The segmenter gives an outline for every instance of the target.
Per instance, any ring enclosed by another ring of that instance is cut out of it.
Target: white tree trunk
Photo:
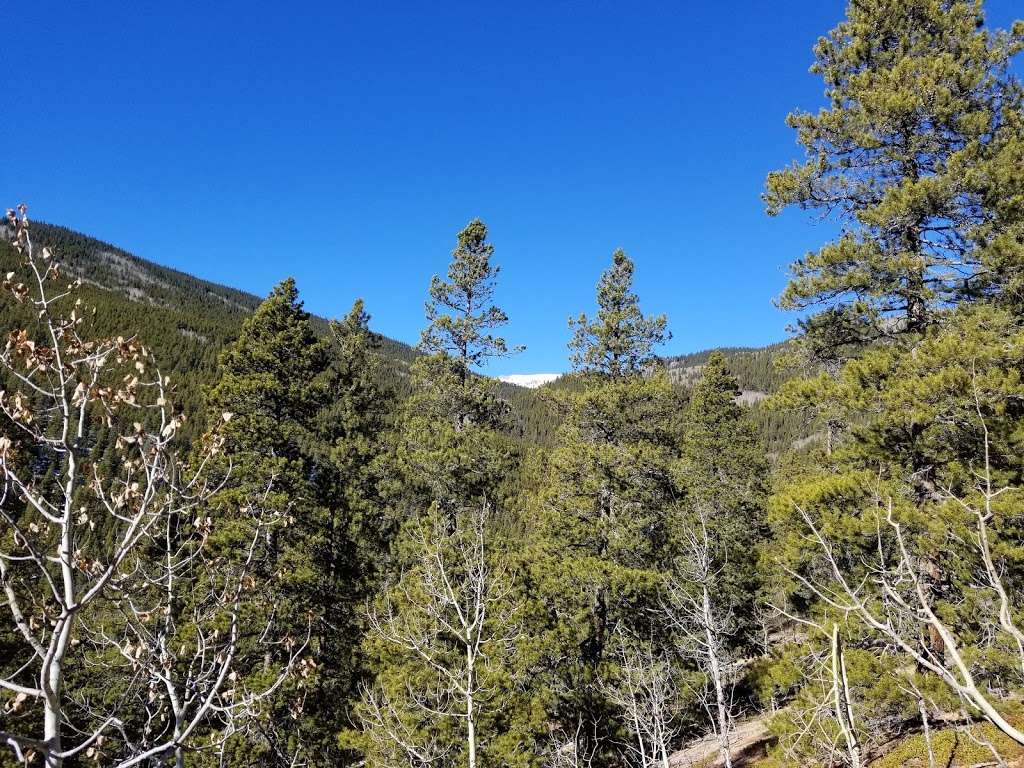
[[[832,680],[836,720],[839,726],[847,747],[847,751],[851,768],[861,768],[861,749],[855,733],[845,663],[842,657],[842,647],[839,636],[839,624],[833,623],[831,639],[831,648]]]
[[[710,593],[706,582],[702,587],[702,607],[704,615],[704,626],[706,641],[708,668],[711,676],[715,694],[720,748],[725,768],[732,768],[732,762],[730,742],[731,719],[724,689],[721,666],[721,662],[718,656],[719,639],[715,637],[713,629],[715,622],[711,606]]]
[[[467,678],[465,691],[466,709],[468,764],[468,768],[476,768],[477,758],[475,711],[474,693],[475,689],[474,673],[475,662],[472,638],[466,637]]]

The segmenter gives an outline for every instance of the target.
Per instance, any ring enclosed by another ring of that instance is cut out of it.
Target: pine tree
[[[997,709],[1004,707],[997,692],[1015,686],[1004,676],[1018,673],[1010,613],[998,619],[997,585],[1012,595],[1024,581],[1019,541],[1020,486],[1024,477],[1019,457],[1024,411],[1020,408],[1023,341],[1018,318],[985,304],[958,309],[942,328],[930,329],[910,351],[891,345],[865,352],[814,390],[852,424],[849,434],[830,455],[817,457],[818,464],[784,475],[770,505],[774,544],[765,562],[776,564],[778,581],[772,601],[797,612],[812,630],[800,646],[778,654],[780,660],[794,653],[806,659],[827,651],[831,626],[840,622],[848,657],[859,741],[869,747],[886,737],[892,721],[919,715],[919,705],[906,681],[910,669],[914,685],[927,693],[926,709],[955,709],[968,699],[980,712],[979,700],[989,696]],[[783,745],[795,743],[808,726],[806,716],[829,701],[829,681],[816,680],[809,665],[798,672],[802,689],[782,738]],[[973,659],[971,679],[940,671],[954,657]],[[983,693],[974,697],[949,683],[964,679]],[[848,611],[851,584],[866,610]],[[881,617],[880,626],[869,625],[866,615]],[[879,634],[889,650],[879,653]],[[984,565],[986,547],[993,567]]]
[[[490,359],[515,353],[502,338],[491,333],[508,321],[505,313],[492,302],[499,268],[491,262],[494,247],[486,240],[487,228],[477,218],[459,233],[446,281],[437,276],[432,279],[426,311],[428,323],[419,345],[423,354],[411,365],[411,393],[398,424],[397,447],[392,463],[392,492],[402,506],[423,509],[435,502],[448,509],[468,503],[476,504],[485,496],[492,501],[505,476],[509,473],[512,449],[505,434],[510,428],[508,404],[498,398],[497,383],[477,373]]]
[[[250,622],[272,616],[282,651],[309,636],[309,656],[317,659],[332,633],[324,621],[327,603],[334,597],[323,594],[318,559],[326,544],[327,516],[315,483],[318,463],[312,447],[317,435],[317,418],[324,403],[327,348],[314,331],[309,315],[303,309],[294,280],[280,282],[243,326],[239,337],[220,357],[218,382],[208,395],[210,419],[219,424],[223,442],[219,455],[224,487],[214,499],[223,523],[218,539],[226,558],[242,556],[236,543],[246,540],[251,521],[239,511],[257,497],[264,509],[286,515],[286,524],[277,525],[265,539],[257,579],[261,582],[260,599],[249,604]],[[235,740],[235,760],[243,764],[250,762],[255,750],[263,764],[287,764],[322,738],[303,713],[303,701],[311,682],[303,680],[283,688],[265,715],[264,730],[256,744]],[[242,668],[251,669],[254,680],[273,667],[271,658],[248,658]]]
[[[666,338],[664,317],[645,318],[631,289],[634,265],[619,251],[598,284],[599,311],[592,323],[584,316],[572,323],[577,332],[571,344],[574,363],[584,371],[584,387],[560,396],[565,418],[548,461],[543,486],[537,495],[533,569],[541,627],[536,630],[547,673],[538,680],[564,734],[577,734],[582,751],[601,761],[614,760],[619,723],[606,691],[616,676],[617,655],[612,652],[614,635],[647,637],[657,631],[651,618],[668,553],[669,511],[680,490],[672,470],[678,456],[680,402],[663,372],[652,371],[653,346]]]
[[[363,299],[358,299],[344,318],[330,324],[329,367],[325,381],[327,406],[319,414],[317,432],[322,462],[327,468],[319,482],[322,494],[330,501],[331,514],[329,542],[326,550],[332,560],[326,568],[339,579],[343,573],[351,589],[358,583],[372,584],[380,553],[386,550],[391,533],[381,515],[381,501],[377,486],[380,480],[377,464],[385,453],[385,439],[396,404],[396,393],[385,384],[379,338],[369,328],[370,316],[365,312]],[[356,547],[360,553],[346,553],[343,548],[348,545]]]
[[[472,370],[485,364],[492,357],[503,357],[522,348],[510,350],[502,337],[492,335],[491,331],[508,323],[507,315],[492,302],[500,267],[492,264],[493,246],[487,240],[487,228],[480,219],[473,219],[457,236],[457,242],[447,274],[447,281],[436,275],[432,278],[426,310],[429,325],[422,333],[420,350],[428,354],[442,353],[458,362],[461,373],[467,378]]]
[[[715,599],[732,618],[733,632],[729,640],[731,647],[741,647],[750,641],[750,635],[755,626],[753,613],[759,584],[757,550],[764,544],[768,533],[766,513],[769,469],[764,448],[742,406],[737,403],[740,392],[736,379],[728,370],[724,356],[715,351],[701,370],[701,378],[691,392],[683,432],[679,473],[687,496],[681,524],[690,525],[698,512],[706,518],[711,543],[710,552],[711,564],[719,572]]]
[[[315,687],[306,698],[302,721],[307,731],[306,739],[315,750],[318,765],[338,764],[342,756],[338,754],[337,733],[349,726],[358,685],[364,673],[358,642],[363,627],[358,613],[383,580],[389,561],[386,555],[394,534],[383,512],[384,503],[378,490],[380,463],[386,452],[385,437],[396,402],[394,392],[382,383],[384,378],[379,339],[369,328],[369,317],[360,298],[342,320],[330,323],[327,351],[329,364],[324,376],[324,407],[319,411],[310,443],[315,467],[311,485],[323,509],[322,531],[318,534],[313,554],[316,580],[315,603],[322,612],[323,633],[316,651],[318,670]]]
[[[474,219],[459,235],[446,280],[433,277],[420,349],[424,354],[411,365],[411,393],[395,426],[393,451],[382,461],[383,485],[398,532],[393,542],[391,569],[366,619],[370,628],[362,644],[374,679],[365,686],[358,710],[362,732],[344,734],[345,741],[363,752],[370,765],[391,765],[396,761],[448,765],[483,762],[510,764],[526,760],[522,746],[533,738],[530,708],[517,706],[512,659],[517,654],[518,588],[507,549],[486,542],[495,542],[508,486],[517,458],[509,434],[508,406],[498,398],[497,384],[477,371],[491,359],[513,352],[495,332],[508,318],[492,301],[498,273],[484,223]]]
[[[994,291],[998,300],[1020,315],[1024,306],[1024,176],[1018,171],[1024,164],[1024,109],[1008,111],[1005,126],[993,148],[991,159],[976,176],[983,208],[992,211],[991,219],[976,232],[981,249],[981,260],[991,272]]]
[[[849,4],[848,18],[817,43],[812,71],[824,79],[829,106],[817,113],[793,112],[788,119],[807,155],[806,161],[769,175],[764,199],[772,216],[792,205],[837,216],[844,230],[836,240],[792,264],[790,282],[778,302],[783,309],[816,310],[800,323],[821,356],[835,358],[847,346],[904,333],[917,333],[939,320],[948,305],[982,295],[1000,278],[983,261],[986,249],[979,247],[999,217],[988,179],[1002,147],[1020,139],[1022,91],[1008,69],[1011,58],[1024,46],[1024,25],[1018,24],[1010,34],[984,29],[980,2],[957,0],[858,0]]]
[[[625,377],[644,370],[655,361],[654,348],[670,339],[672,335],[666,331],[666,320],[664,316],[646,317],[640,312],[638,298],[631,290],[635,266],[622,249],[617,249],[613,254],[611,267],[602,275],[597,287],[598,316],[592,321],[584,314],[569,323],[574,332],[570,345],[572,363],[577,369],[610,377]]]
[[[363,730],[344,733],[342,739],[364,753],[368,765],[425,764],[475,767],[481,764],[523,765],[530,757],[523,749],[532,739],[519,688],[523,680],[515,660],[521,626],[521,602],[514,587],[508,547],[494,536],[489,506],[463,510],[455,520],[436,506],[407,523],[397,541],[402,567],[376,599],[368,612],[365,651],[376,674],[372,683],[364,687],[356,714]]]

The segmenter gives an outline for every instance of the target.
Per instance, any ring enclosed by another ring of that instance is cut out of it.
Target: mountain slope
[[[164,373],[173,376],[176,404],[189,416],[201,410],[201,392],[213,378],[219,352],[238,335],[243,321],[261,303],[261,297],[230,287],[213,283],[144,259],[106,242],[51,223],[32,221],[32,236],[36,248],[49,248],[68,274],[82,279],[81,299],[89,307],[97,310],[90,320],[92,334],[136,336],[150,348]],[[499,390],[511,406],[518,435],[531,442],[546,442],[553,433],[553,417],[532,390],[502,382]],[[378,336],[389,382],[402,393],[407,386],[408,366],[418,353],[412,346],[384,336]],[[20,270],[20,257],[8,243],[10,235],[6,223],[0,223],[0,268],[4,272]],[[0,330],[20,327],[30,320],[24,309],[9,302],[0,302]],[[325,333],[327,320],[314,317],[314,323]],[[182,434],[189,437],[198,427],[193,423]]]
[[[177,309],[186,320],[183,327],[187,334],[189,318],[201,319],[204,325],[212,320],[226,329],[237,329],[244,318],[258,306],[263,298],[247,292],[201,279],[186,273],[148,261],[106,242],[57,225],[37,221],[32,223],[34,240],[38,246],[49,247],[64,267],[88,284],[125,296],[133,301],[151,306]],[[407,344],[381,336],[384,353],[389,357],[408,362],[415,356],[414,350]],[[0,225],[0,230],[6,234],[5,225]],[[319,324],[326,324],[325,320],[317,318]]]

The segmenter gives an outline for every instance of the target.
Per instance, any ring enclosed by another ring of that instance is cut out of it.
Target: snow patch
[[[537,388],[553,381],[562,375],[558,373],[538,373],[536,374],[513,374],[499,377],[500,381],[532,389]]]

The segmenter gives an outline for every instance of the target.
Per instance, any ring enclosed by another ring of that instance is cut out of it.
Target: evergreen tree
[[[707,519],[712,566],[718,571],[716,601],[732,618],[734,631],[729,644],[739,647],[749,641],[754,625],[753,609],[756,604],[759,577],[756,552],[765,542],[768,533],[766,514],[769,469],[765,452],[744,409],[737,402],[740,392],[736,379],[727,369],[724,355],[715,351],[703,367],[700,380],[692,391],[686,413],[678,472],[686,493],[682,524],[691,525],[696,509]]]
[[[420,347],[424,353],[411,366],[412,391],[399,420],[396,450],[390,468],[392,496],[406,509],[399,517],[407,516],[409,506],[422,510],[434,502],[447,509],[493,497],[512,466],[512,447],[505,433],[511,428],[507,403],[499,399],[497,383],[476,372],[492,358],[513,354],[504,340],[491,332],[508,321],[504,312],[492,303],[499,268],[491,262],[494,247],[486,241],[487,229],[478,219],[469,223],[459,234],[446,280],[433,276],[426,313],[429,324],[423,332]]]
[[[485,364],[490,358],[507,356],[510,351],[504,339],[490,332],[508,322],[507,315],[492,302],[500,267],[492,263],[493,245],[487,241],[487,228],[480,219],[474,219],[457,235],[457,242],[447,274],[447,281],[436,275],[432,279],[429,291],[431,300],[426,304],[426,315],[430,325],[422,333],[420,350],[428,354],[443,353],[457,361],[460,369],[467,378],[472,370]]]
[[[306,739],[316,750],[318,765],[336,765],[341,759],[336,734],[349,726],[364,666],[359,656],[360,608],[382,582],[389,564],[386,554],[394,533],[383,513],[384,503],[378,492],[380,462],[386,451],[385,437],[395,402],[394,393],[384,385],[379,338],[371,332],[363,301],[358,299],[343,320],[331,322],[327,345],[328,367],[324,375],[324,407],[319,411],[310,445],[314,462],[312,484],[323,509],[323,529],[318,535],[313,553],[316,583],[315,604],[320,608],[323,631],[316,649],[318,671],[315,686],[304,702],[303,722],[307,728]]]
[[[483,543],[495,540],[506,511],[502,507],[517,458],[509,435],[508,405],[499,399],[496,383],[477,372],[491,358],[512,354],[504,339],[493,334],[508,318],[492,301],[499,269],[490,262],[493,253],[484,224],[474,219],[459,235],[446,280],[433,277],[420,356],[411,367],[411,393],[396,424],[393,451],[381,461],[384,488],[398,532],[392,545],[389,576],[367,617],[370,628],[362,644],[374,678],[364,689],[358,710],[363,732],[343,734],[343,741],[361,750],[371,765],[392,765],[396,760],[445,764],[511,764],[529,759],[522,746],[531,742],[536,719],[515,688],[517,670],[511,659],[517,655],[518,591],[508,550]]]
[[[522,694],[525,670],[516,658],[523,616],[508,544],[495,537],[489,507],[463,509],[455,519],[435,506],[405,525],[397,541],[402,567],[370,607],[364,649],[376,673],[373,683],[365,687],[356,713],[363,729],[342,734],[343,741],[362,751],[369,766],[433,764],[438,766],[525,765],[530,763],[534,730],[541,724],[530,722],[529,703]]]
[[[326,452],[324,464],[329,467],[321,482],[324,495],[329,499],[332,515],[327,552],[333,559],[328,566],[329,573],[345,578],[353,592],[357,583],[372,584],[381,552],[386,551],[392,533],[382,516],[378,484],[380,480],[378,464],[386,450],[386,435],[397,403],[394,391],[385,385],[379,338],[369,330],[370,316],[365,312],[363,300],[358,299],[344,319],[330,323],[329,366],[326,379],[326,405],[319,417],[319,443]],[[345,544],[353,544],[359,553],[344,553]]]
[[[610,377],[626,377],[644,370],[656,360],[653,349],[672,338],[666,330],[665,316],[645,317],[640,311],[638,298],[631,290],[635,266],[622,249],[617,249],[613,254],[611,267],[602,275],[597,287],[598,316],[591,322],[584,313],[569,323],[574,332],[570,345],[572,363],[577,369]]]
[[[812,71],[824,78],[829,106],[817,113],[796,112],[787,117],[808,157],[803,163],[769,175],[764,200],[773,215],[792,205],[836,215],[844,228],[839,238],[792,264],[792,279],[778,302],[784,309],[817,310],[800,323],[821,355],[834,358],[847,346],[904,333],[917,333],[938,321],[945,306],[984,294],[1000,277],[983,262],[986,249],[979,247],[999,215],[988,178],[1012,159],[1009,154],[999,161],[1002,148],[1020,140],[1021,89],[1008,70],[1011,58],[1024,46],[1024,25],[1017,24],[1012,33],[991,32],[984,27],[980,2],[961,0],[858,0],[849,4],[847,19],[817,43]]]
[[[601,761],[613,761],[620,725],[606,691],[616,676],[617,655],[611,651],[613,637],[647,637],[656,630],[651,617],[667,556],[670,508],[680,492],[672,469],[678,457],[680,402],[663,372],[650,372],[654,345],[666,338],[664,317],[645,318],[631,289],[634,265],[619,251],[598,284],[599,312],[592,323],[583,316],[575,322],[574,363],[587,374],[583,388],[560,395],[565,418],[547,464],[545,480],[535,502],[537,523],[533,576],[537,597],[536,614],[544,619],[537,631],[547,675],[537,681],[564,734],[577,734],[583,754],[593,754]]]
[[[941,329],[929,330],[910,352],[890,346],[872,350],[846,365],[836,378],[823,377],[813,391],[852,424],[849,434],[835,450],[799,472],[790,470],[770,503],[774,543],[769,560],[780,566],[774,601],[816,627],[800,644],[775,650],[779,667],[827,652],[831,625],[842,623],[858,740],[869,747],[886,737],[895,722],[921,716],[907,676],[927,696],[927,710],[960,708],[963,700],[941,668],[954,655],[971,659],[973,683],[993,693],[1014,686],[1006,677],[1017,663],[1010,632],[992,602],[999,582],[1012,595],[1024,582],[1024,563],[1018,546],[1020,489],[1024,476],[1019,456],[1024,414],[1020,406],[1023,337],[1017,320],[1005,311],[984,305],[959,309]],[[790,715],[779,723],[783,746],[793,745],[807,725],[807,715],[829,700],[828,680],[823,689],[812,668],[796,662],[799,694]],[[856,597],[908,639],[903,647],[863,620],[863,614],[844,610],[852,601],[845,589],[856,584]],[[990,541],[992,569],[987,568],[981,543]],[[920,617],[940,616],[944,630]],[[915,648],[929,661],[930,667],[914,657]],[[998,693],[992,695],[998,709],[1004,706]],[[985,496],[997,492],[1002,504]]]
[[[250,519],[240,512],[257,499],[260,506],[288,517],[266,537],[256,577],[263,587],[247,608],[253,615],[250,621],[272,617],[282,651],[309,636],[308,656],[319,659],[333,632],[325,621],[327,605],[335,598],[322,590],[319,556],[327,544],[327,514],[317,489],[318,463],[312,449],[317,435],[317,418],[323,405],[328,361],[326,344],[318,338],[299,299],[295,282],[289,278],[278,285],[244,324],[239,338],[221,355],[218,382],[208,395],[210,419],[220,424],[223,442],[219,454],[225,485],[215,498],[217,513],[222,519],[218,541],[226,558],[244,556],[237,544],[247,540]],[[304,699],[310,691],[310,680],[299,680],[282,689],[265,714],[263,729],[256,741],[236,739],[233,760],[238,764],[289,764],[295,756],[318,750],[323,736],[304,713]],[[242,668],[251,669],[254,680],[274,667],[268,658],[248,658]]]
[[[1004,305],[1012,307],[1019,316],[1024,306],[1024,176],[1018,171],[1024,164],[1024,109],[1008,110],[1005,126],[992,151],[992,158],[976,176],[983,206],[993,214],[988,222],[978,229],[976,235],[982,250],[980,258],[991,271],[996,298]]]

